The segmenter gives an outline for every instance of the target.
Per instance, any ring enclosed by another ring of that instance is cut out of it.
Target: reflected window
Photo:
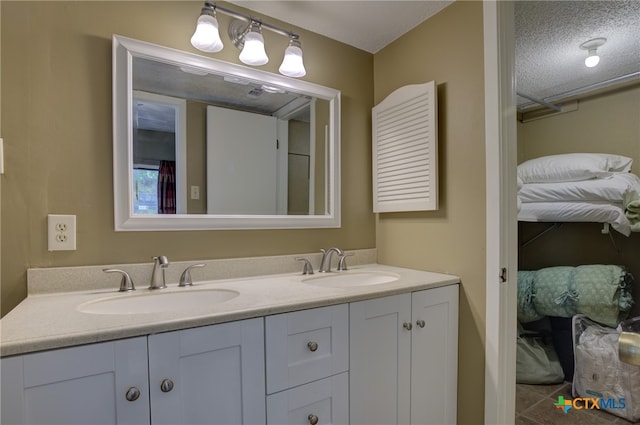
[[[133,198],[134,214],[158,214],[158,187],[159,165],[144,165],[136,164],[133,170]]]

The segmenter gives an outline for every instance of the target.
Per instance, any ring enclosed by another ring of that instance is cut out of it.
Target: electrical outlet
[[[191,199],[194,200],[199,200],[200,198],[200,187],[195,185],[192,185],[191,188]]]
[[[48,251],[76,250],[76,215],[56,215],[50,214],[48,217]]]

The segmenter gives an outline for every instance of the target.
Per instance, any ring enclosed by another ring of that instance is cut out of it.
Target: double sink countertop
[[[79,291],[77,286],[62,286],[63,292],[54,284],[47,290],[30,290],[29,296],[0,320],[0,356],[6,356],[152,334],[251,318],[386,296],[460,283],[459,276],[415,270],[372,263],[359,265],[356,258],[346,271],[307,275],[302,275],[299,271],[244,277],[200,280],[194,270],[194,285],[189,287],[179,287],[169,278],[166,289],[152,291],[138,282],[136,291],[119,293],[113,278],[101,277],[111,285],[105,288],[103,284]],[[191,303],[189,299],[205,298],[213,292],[230,294],[229,299],[209,303],[201,300]],[[149,297],[165,297],[167,308],[144,308],[155,304]],[[51,279],[67,278],[73,281],[72,273],[65,272]],[[282,256],[285,261],[294,261],[294,256]],[[140,304],[140,311],[136,310],[137,301],[149,301]],[[360,254],[360,259],[366,261],[370,256]],[[39,280],[47,281],[47,274]]]

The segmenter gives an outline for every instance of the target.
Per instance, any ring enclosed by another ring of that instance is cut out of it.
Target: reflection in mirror
[[[116,230],[177,230],[182,229],[339,227],[339,115],[340,97],[338,91],[302,81],[114,35],[114,183]]]

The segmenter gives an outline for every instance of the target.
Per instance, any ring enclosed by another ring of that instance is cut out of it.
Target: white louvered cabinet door
[[[399,88],[372,109],[373,189],[373,209],[374,213],[387,212],[437,210],[438,203],[437,100],[434,81],[422,84],[410,85]]]

